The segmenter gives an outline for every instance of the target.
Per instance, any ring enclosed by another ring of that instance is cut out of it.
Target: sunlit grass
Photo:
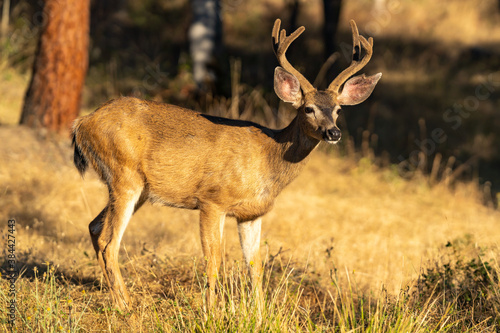
[[[33,278],[22,277],[17,281],[18,305],[14,329],[20,332],[67,332],[104,331],[191,332],[323,332],[328,331],[345,332],[494,332],[498,327],[500,318],[498,313],[476,322],[472,319],[479,314],[467,310],[459,300],[460,295],[451,291],[440,290],[437,285],[427,293],[422,293],[419,284],[409,285],[395,296],[382,289],[379,296],[358,290],[355,279],[355,273],[347,273],[348,280],[346,284],[339,283],[335,273],[330,276],[332,288],[308,284],[306,268],[298,268],[302,271],[297,275],[290,263],[282,267],[275,260],[267,263],[264,281],[266,298],[264,307],[260,312],[248,287],[249,283],[245,270],[241,268],[239,262],[234,262],[219,282],[218,303],[208,312],[204,303],[205,283],[204,277],[195,268],[191,281],[187,283],[172,282],[170,288],[172,293],[167,297],[155,293],[145,285],[135,291],[141,296],[133,295],[134,307],[131,312],[123,313],[113,309],[102,290],[79,286],[66,279],[61,271],[47,263],[42,274],[35,266]],[[493,280],[484,285],[483,306],[496,310],[498,305],[498,268],[490,271]],[[8,301],[7,284],[3,279],[0,285],[0,299],[5,305]],[[5,320],[5,312],[2,311],[2,330],[7,331],[10,327]],[[472,284],[477,276],[469,276],[467,282]],[[469,256],[465,252],[459,255]]]
[[[67,331],[150,332],[190,331],[209,332],[231,331],[378,332],[494,332],[498,327],[498,230],[499,212],[482,205],[480,187],[474,183],[455,183],[453,189],[443,184],[431,185],[424,176],[405,181],[393,168],[380,169],[368,156],[361,159],[341,159],[331,147],[313,153],[306,169],[278,198],[274,209],[264,217],[261,251],[266,259],[264,281],[266,304],[259,316],[249,291],[249,282],[242,266],[236,226],[230,219],[226,225],[224,241],[225,265],[220,280],[218,305],[207,313],[204,308],[205,282],[203,276],[204,264],[195,258],[201,258],[197,212],[146,205],[134,216],[124,235],[120,265],[133,300],[131,312],[122,313],[113,308],[88,236],[87,225],[107,201],[106,189],[92,172],[83,181],[72,165],[70,142],[58,139],[41,140],[26,128],[1,128],[0,139],[5,143],[0,154],[10,157],[8,163],[0,165],[1,197],[4,210],[0,211],[0,219],[16,218],[17,266],[23,272],[17,283],[18,310],[16,324],[18,331],[51,332]],[[451,267],[461,288],[440,288],[440,271],[448,272]],[[468,287],[476,291],[473,303],[463,303],[464,294],[456,292]],[[449,241],[460,255],[443,262]],[[7,281],[2,279],[2,302],[7,302]],[[474,281],[480,277],[487,282],[486,288]],[[5,308],[2,308],[2,325],[6,329]]]
[[[25,267],[16,282],[16,298],[9,294],[10,290],[9,287],[10,281],[5,280],[1,280],[0,297],[3,304],[9,304],[10,300],[16,299],[17,310],[15,316],[14,326],[7,323],[7,319],[3,310],[2,323],[3,330],[8,331],[11,327],[20,332],[72,332],[79,331],[83,315],[88,311],[88,306],[92,298],[82,290],[80,294],[64,280],[64,276],[53,266],[46,262],[43,273],[39,271],[38,267],[33,267],[32,278],[27,278],[23,275],[26,271]]]

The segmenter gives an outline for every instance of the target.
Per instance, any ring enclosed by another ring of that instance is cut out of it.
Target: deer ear
[[[279,98],[285,102],[293,103],[295,107],[296,104],[302,100],[302,94],[300,90],[300,84],[297,78],[293,75],[281,67],[275,67],[274,84],[274,88],[275,92]]]
[[[375,86],[381,77],[383,73],[379,73],[372,76],[366,77],[365,74],[353,77],[347,81],[344,85],[342,92],[337,98],[339,105],[355,105],[360,103],[364,101],[369,97],[373,90]]]

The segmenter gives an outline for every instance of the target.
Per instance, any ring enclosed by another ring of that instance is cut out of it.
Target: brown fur
[[[122,98],[108,102],[91,114],[76,120],[73,128],[74,158],[76,166],[83,176],[89,162],[109,189],[109,203],[89,225],[92,241],[115,304],[122,309],[131,305],[118,265],[118,250],[122,236],[133,213],[147,201],[156,202],[175,207],[200,210],[200,228],[202,247],[207,263],[208,286],[207,304],[214,304],[216,279],[221,261],[220,245],[225,216],[232,216],[237,219],[240,239],[245,260],[249,268],[259,304],[262,306],[260,244],[260,218],[272,208],[275,198],[299,173],[312,151],[322,139],[335,144],[340,138],[340,132],[336,125],[339,107],[338,97],[342,97],[356,103],[368,97],[381,75],[354,78],[348,81],[349,89],[340,94],[330,91],[318,91],[312,87],[304,92],[298,78],[280,67],[275,69],[275,90],[280,98],[298,108],[297,117],[283,130],[272,130],[251,122],[214,117],[176,106],[131,98]]]
[[[137,210],[145,201],[159,202],[165,205],[190,209],[199,209],[203,250],[208,261],[209,285],[213,286],[220,262],[220,218],[226,215],[236,217],[239,223],[255,220],[270,210],[277,195],[300,171],[309,153],[315,148],[319,141],[303,134],[298,119],[294,120],[286,129],[274,131],[253,123],[212,117],[175,106],[131,98],[122,98],[109,102],[91,114],[78,119],[74,125],[75,163],[83,174],[89,162],[109,189],[110,203],[89,226],[94,246],[116,304],[123,309],[130,303],[116,262],[119,244],[117,236],[128,222],[121,214],[133,198],[134,193],[140,192],[139,198],[134,204]],[[260,275],[260,259],[253,257],[254,267],[252,275]],[[213,303],[213,295],[208,302]]]
[[[119,173],[109,170],[120,170],[124,173],[133,173],[143,189],[143,195],[146,199],[179,208],[200,209],[203,205],[214,204],[229,215],[242,221],[251,220],[266,213],[271,207],[275,197],[299,172],[306,157],[319,141],[301,136],[294,137],[297,121],[293,121],[290,126],[280,131],[274,131],[253,123],[212,117],[175,106],[125,97],[109,102],[91,114],[77,120],[74,127],[75,148],[79,149],[111,190],[123,181]],[[303,142],[293,142],[301,137]]]

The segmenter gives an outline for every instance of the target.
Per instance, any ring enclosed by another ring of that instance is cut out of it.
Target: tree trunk
[[[288,6],[291,13],[290,18],[290,26],[289,31],[295,31],[297,28],[297,22],[299,13],[300,5],[300,1],[298,0],[292,0],[287,3]]]
[[[205,91],[214,91],[217,78],[217,54],[221,54],[222,40],[222,25],[220,7],[220,0],[191,0],[193,15],[193,21],[189,30],[189,36],[191,56],[193,61],[193,77],[200,90]]]
[[[326,59],[336,51],[336,45],[335,40],[338,26],[341,7],[341,0],[323,0],[324,8],[324,24],[323,35],[325,48],[324,49],[324,58]]]
[[[31,81],[25,96],[20,123],[35,128],[46,128],[52,131],[63,133],[68,132],[74,119],[78,116],[81,102],[81,95],[88,64],[89,18],[89,0],[46,0],[43,12],[44,20],[34,63]]]

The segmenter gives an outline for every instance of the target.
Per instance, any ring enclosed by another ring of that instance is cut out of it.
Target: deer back
[[[120,175],[135,172],[141,174],[149,200],[176,207],[196,209],[205,204],[216,204],[230,214],[245,220],[262,215],[270,209],[275,197],[289,181],[291,170],[287,166],[300,162],[282,160],[287,151],[287,140],[280,142],[278,132],[250,122],[208,116],[194,111],[171,105],[125,97],[107,103],[91,114],[77,120],[74,127],[75,141],[89,159],[94,168],[113,193],[120,184]]]

